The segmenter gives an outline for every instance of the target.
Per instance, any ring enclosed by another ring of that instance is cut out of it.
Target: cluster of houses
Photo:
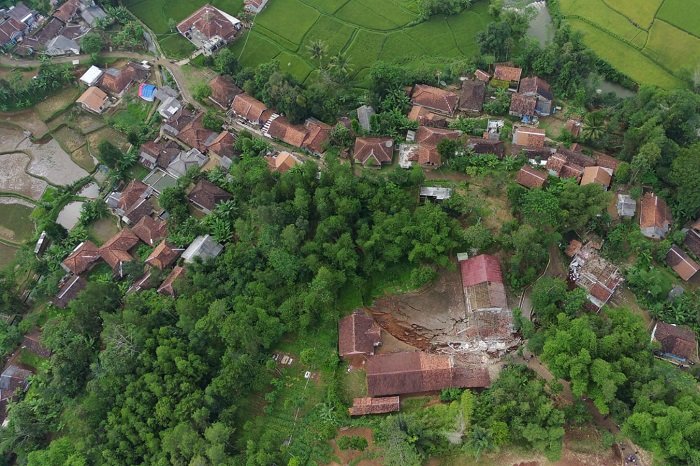
[[[108,68],[103,70],[96,66],[91,66],[80,78],[80,83],[87,87],[76,101],[83,109],[96,114],[100,114],[117,103],[122,96],[136,83],[142,83],[150,76],[150,66],[145,62],[139,63],[129,62],[121,68]]]
[[[205,261],[219,255],[224,248],[209,235],[198,236],[187,248],[178,248],[167,241],[167,216],[157,208],[157,193],[143,181],[133,180],[120,191],[110,193],[106,200],[112,211],[126,226],[100,247],[88,240],[78,245],[61,263],[67,274],[61,282],[59,291],[53,300],[55,307],[64,308],[88,285],[86,277],[94,266],[102,262],[111,267],[113,279],[122,280],[128,272],[127,264],[136,261],[135,253],[143,244],[150,251],[145,261],[145,273],[136,280],[128,292],[133,292],[155,287],[159,293],[175,296],[175,282],[185,274],[184,266],[176,265],[179,261],[186,265],[198,258]],[[189,191],[187,197],[193,207],[205,212],[210,212],[220,203],[231,199],[230,194],[206,180],[199,180]],[[159,282],[155,278],[168,271],[165,279]]]
[[[45,17],[30,9],[21,2],[8,9],[0,9],[0,48],[11,49],[13,53],[22,56],[28,56],[38,52],[49,56],[76,55],[80,53],[79,39],[83,36],[101,20],[107,17],[105,11],[92,0],[68,0],[58,6],[54,5],[55,9],[49,17]]]

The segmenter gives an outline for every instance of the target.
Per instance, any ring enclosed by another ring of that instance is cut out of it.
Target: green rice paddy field
[[[490,21],[487,1],[479,1],[467,11],[453,17],[433,17],[428,22],[419,23],[418,0],[271,0],[265,10],[257,16],[253,29],[234,43],[232,47],[240,56],[243,65],[254,66],[277,58],[282,68],[301,81],[315,78],[319,63],[310,56],[307,46],[316,39],[322,39],[328,48],[327,57],[342,52],[348,56],[352,69],[351,76],[358,85],[362,85],[368,69],[376,60],[399,61],[408,67],[419,64],[440,66],[447,59],[473,56],[477,49],[475,37]],[[157,33],[164,51],[177,57],[192,49],[168,31],[169,18],[179,22],[207,0],[126,0],[126,6]],[[240,11],[242,0],[213,0],[214,5],[235,16]]]
[[[573,28],[582,32],[586,43],[596,54],[640,84],[654,84],[667,88],[687,86],[683,79],[700,66],[700,0],[561,0],[561,10]]]

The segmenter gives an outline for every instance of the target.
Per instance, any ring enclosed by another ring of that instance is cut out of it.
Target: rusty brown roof
[[[520,126],[515,129],[513,144],[515,144],[532,148],[540,148],[544,147],[546,135],[543,129]]]
[[[684,243],[687,248],[697,257],[700,258],[700,231],[692,228],[687,231]]]
[[[516,177],[516,181],[520,184],[526,187],[533,188],[542,188],[547,179],[548,175],[545,171],[534,168],[528,165],[524,165],[519,171]]]
[[[640,221],[640,228],[650,228],[654,227],[661,228],[665,228],[671,224],[671,217],[670,210],[664,200],[652,193],[645,193],[641,200]]]
[[[355,141],[353,157],[358,162],[364,165],[372,158],[376,165],[391,163],[394,149],[394,140],[390,137],[358,137]]]
[[[240,94],[243,92],[233,81],[231,77],[222,75],[218,75],[209,82],[209,84],[212,92],[209,98],[220,107],[226,111],[231,105],[235,96]]]
[[[232,133],[228,131],[222,131],[217,138],[210,142],[207,146],[207,150],[221,157],[233,158],[236,153],[234,147],[236,140],[236,136]]]
[[[535,97],[519,93],[514,93],[511,98],[511,102],[509,112],[512,114],[520,116],[534,116],[537,100]]]
[[[133,261],[134,259],[129,252],[132,249],[139,243],[139,238],[128,228],[124,228],[105,243],[99,250],[100,257],[111,266],[114,271],[120,276],[122,275],[121,267],[123,263]]]
[[[459,104],[459,109],[464,111],[479,112],[482,110],[486,92],[486,86],[483,81],[475,80],[466,80],[462,82],[461,94]]]
[[[379,397],[375,398],[371,397],[354,398],[352,407],[349,408],[349,414],[352,416],[357,416],[373,414],[381,414],[400,411],[400,400],[398,396],[391,396],[389,397]]]
[[[206,180],[200,180],[188,195],[188,198],[191,202],[200,207],[210,211],[214,210],[217,204],[228,200],[232,198],[231,194],[212,183]]]
[[[54,11],[53,16],[59,19],[65,23],[69,23],[77,13],[79,8],[79,0],[68,0],[60,6]]]
[[[217,133],[204,127],[203,122],[204,114],[201,113],[182,128],[177,136],[177,138],[191,148],[195,148],[204,153],[206,152],[209,144],[216,139]]]
[[[78,245],[68,257],[62,263],[64,267],[74,274],[80,274],[88,270],[93,263],[100,259],[99,248],[92,242],[88,240]]]
[[[342,358],[356,356],[365,356],[374,354],[375,346],[381,343],[381,329],[374,319],[367,315],[362,310],[358,310],[339,320],[339,356]]]
[[[164,239],[167,233],[167,226],[166,222],[160,219],[155,219],[149,216],[143,216],[132,228],[132,232],[142,241],[146,244],[152,247],[159,243],[163,239]]]
[[[522,74],[522,69],[516,67],[505,65],[496,65],[494,72],[494,78],[498,80],[513,82],[519,82]]]
[[[505,147],[502,141],[480,138],[469,138],[467,142],[467,146],[473,150],[475,154],[493,154],[501,158],[505,155]]]
[[[688,281],[700,270],[700,265],[692,259],[682,250],[678,246],[673,245],[668,252],[666,256],[666,262],[683,280]]]
[[[408,115],[409,120],[418,122],[421,125],[435,127],[447,127],[448,122],[446,117],[432,112],[426,108],[419,105],[414,105]]]
[[[266,105],[249,95],[244,93],[235,96],[232,105],[232,111],[238,116],[247,120],[260,124],[264,124],[262,117],[267,109]]]
[[[595,161],[597,165],[606,168],[610,169],[615,172],[619,163],[618,159],[603,153],[597,152],[593,155],[595,155]]]
[[[412,102],[417,105],[420,105],[438,112],[451,115],[456,111],[459,101],[459,96],[455,93],[431,86],[420,84],[414,86],[412,94]]]
[[[485,367],[456,369],[452,358],[445,355],[430,354],[423,352],[401,352],[377,355],[369,357],[366,364],[367,382],[367,393],[371,396],[384,396],[430,392],[452,387],[467,388],[482,388],[491,384]]]
[[[173,297],[176,295],[174,287],[175,282],[181,278],[185,273],[185,268],[176,265],[166,279],[157,290],[158,293],[168,295]]]
[[[665,353],[671,354],[684,359],[692,360],[697,358],[697,341],[694,331],[688,327],[669,324],[662,322],[658,322],[653,331],[653,338],[661,344],[662,350]]]
[[[133,206],[143,197],[148,188],[148,186],[141,181],[134,179],[125,187],[121,193],[121,196],[117,204],[119,208],[125,211],[129,210]]]
[[[307,131],[302,147],[315,153],[322,154],[325,150],[325,146],[329,138],[332,128],[328,125],[322,122],[312,119],[308,119],[304,125]]]
[[[106,93],[97,87],[93,86],[88,88],[76,101],[76,102],[85,106],[91,110],[97,113],[102,112],[102,107],[108,99],[108,97]]]
[[[603,167],[597,166],[592,166],[590,167],[585,167],[583,170],[583,174],[580,182],[581,186],[594,183],[600,185],[607,189],[610,185],[612,178],[611,169],[607,169]]]
[[[52,301],[55,306],[64,309],[87,285],[87,281],[80,275],[75,275],[70,278],[60,287],[58,292]]]
[[[301,148],[306,138],[307,134],[306,128],[303,126],[291,124],[285,117],[281,116],[272,121],[269,127],[268,132],[269,135],[274,138],[282,141],[292,146]]]
[[[283,151],[275,156],[270,156],[266,157],[268,164],[269,170],[281,173],[285,173],[293,167],[300,162],[293,156],[295,155],[285,151]]]
[[[535,94],[545,98],[545,99],[552,100],[553,96],[552,95],[551,88],[548,82],[536,76],[534,77],[530,77],[524,78],[520,81],[519,90],[520,93],[529,94]]]
[[[150,265],[160,270],[162,270],[168,267],[181,255],[184,250],[183,248],[179,248],[169,244],[164,239],[153,251],[148,257],[145,262]]]
[[[233,39],[236,35],[238,30],[232,21],[220,10],[208,4],[196,11],[177,26],[178,31],[183,35],[192,29],[197,30],[208,39],[218,36],[227,42]]]

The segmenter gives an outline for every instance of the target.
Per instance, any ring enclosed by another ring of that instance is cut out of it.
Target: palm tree
[[[323,40],[317,39],[310,43],[307,47],[312,59],[318,60],[319,64],[319,68],[321,68],[321,63],[327,51],[327,46]]]
[[[583,135],[586,140],[596,141],[602,137],[605,129],[605,117],[603,113],[599,112],[593,112],[586,115],[584,122],[585,123],[582,130]]]
[[[336,76],[341,77],[346,77],[352,70],[352,66],[348,58],[345,54],[339,53],[331,57],[329,68]]]

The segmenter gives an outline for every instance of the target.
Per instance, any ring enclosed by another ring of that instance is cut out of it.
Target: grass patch
[[[283,49],[271,39],[255,30],[249,32],[244,36],[238,39],[231,47],[241,62],[247,66],[254,67],[260,64],[268,62],[278,56]]]
[[[329,50],[343,50],[352,36],[358,30],[330,16],[321,16],[311,29],[307,32],[304,42],[300,51],[307,59],[312,60],[307,48],[309,44],[316,40],[321,40],[325,43]]]
[[[342,394],[343,400],[346,404],[351,405],[354,398],[363,397],[367,396],[366,372],[363,370],[354,370],[349,372],[343,366],[342,387]]]
[[[700,15],[696,13],[700,10],[700,0],[664,0],[663,4],[658,12],[657,17],[677,27],[697,36],[700,36]],[[688,12],[697,12],[691,14]]]
[[[640,84],[656,85],[663,88],[671,88],[684,87],[684,82],[663,69],[652,60],[633,47],[606,34],[585,22],[571,19],[569,21],[574,29],[581,31],[584,36],[584,42],[601,58]]]
[[[73,153],[81,147],[85,145],[86,139],[80,132],[67,126],[64,126],[51,134],[59,143],[64,150],[69,153]]]
[[[389,31],[394,30],[406,25],[411,22],[417,20],[418,16],[409,12],[395,4],[388,1],[383,1],[379,2],[371,0],[351,0],[336,13],[337,18],[352,24],[379,31]]]
[[[646,35],[645,31],[640,28],[634,26],[628,18],[607,6],[603,0],[563,0],[561,3],[562,12],[567,16],[571,15],[585,18],[606,31],[630,42],[640,49],[644,46]]]
[[[169,33],[158,37],[161,48],[166,56],[176,59],[181,59],[190,56],[195,50],[194,45],[178,33]]]
[[[89,146],[93,151],[96,151],[99,144],[102,140],[108,140],[125,152],[128,148],[129,144],[124,135],[115,129],[109,127],[105,127],[88,135],[87,138]]]
[[[70,156],[74,163],[89,173],[92,173],[96,167],[95,160],[91,155],[87,145],[82,146],[82,147],[70,154]]]
[[[347,49],[347,55],[357,72],[365,68],[369,68],[374,62],[378,60],[386,39],[386,34],[360,30]]]
[[[34,109],[41,120],[48,121],[72,105],[81,93],[80,89],[73,86],[69,86],[45,99],[34,106]]]
[[[19,356],[19,363],[32,367],[38,371],[43,369],[48,363],[48,359],[42,357],[26,349],[21,349]]]
[[[641,27],[647,29],[651,26],[657,12],[664,0],[646,0],[642,1],[634,0],[606,0],[605,3],[611,8],[622,14]],[[689,0],[682,0],[687,4]]]
[[[15,257],[17,250],[17,248],[12,247],[3,243],[0,243],[0,269],[4,268],[11,264]]]
[[[98,245],[102,244],[119,232],[119,230],[114,217],[110,216],[106,218],[98,220],[91,224],[88,229],[88,234],[91,240]]]
[[[134,94],[130,93],[123,101],[121,105],[121,109],[109,117],[109,123],[120,131],[128,134],[131,131],[139,132],[141,127],[143,127],[146,123],[152,104],[140,99]]]
[[[35,231],[35,227],[30,217],[30,215],[33,209],[24,205],[15,203],[9,204],[0,204],[0,237],[10,241],[18,243],[23,242],[32,237]]]
[[[276,33],[285,39],[295,44],[300,44],[307,33],[318,19],[320,15],[319,12],[297,0],[272,1],[260,15],[259,13],[256,24]]]
[[[304,81],[314,68],[298,55],[285,51],[276,57],[279,62],[281,70],[288,73],[300,82]]]
[[[347,3],[347,0],[303,0],[306,4],[321,12],[322,13],[331,15],[337,12],[341,7]]]
[[[650,31],[649,40],[644,52],[674,70],[681,70],[683,67],[693,71],[700,62],[700,39],[674,27],[664,21],[656,20]]]

